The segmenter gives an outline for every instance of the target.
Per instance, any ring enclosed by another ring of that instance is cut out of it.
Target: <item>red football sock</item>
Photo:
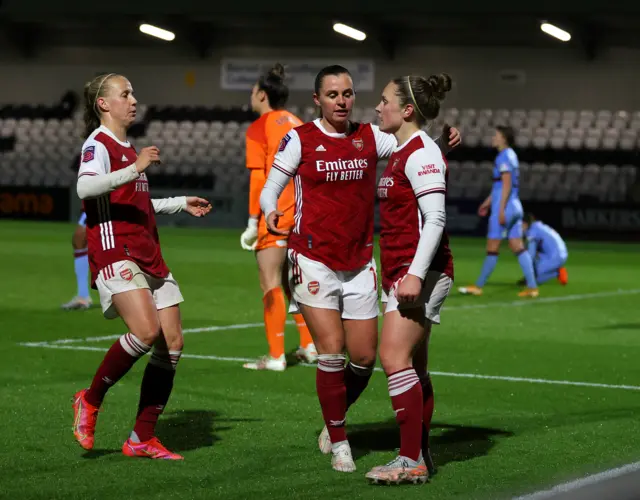
[[[138,412],[134,428],[135,433],[141,442],[147,441],[155,436],[155,428],[160,415],[162,414],[171,394],[175,375],[175,368],[180,357],[181,351],[154,351],[152,357],[147,366],[144,373],[141,388]]]
[[[388,385],[394,411],[396,415],[396,420],[400,427],[401,440],[400,455],[417,461],[421,453],[421,447],[423,408],[422,388],[418,376],[413,368],[407,368],[388,375]]]
[[[111,347],[105,356],[94,377],[91,385],[85,396],[85,400],[90,404],[97,407],[101,405],[109,388],[117,382],[128,372],[138,359],[150,350],[150,346],[145,344],[131,333],[127,333],[120,337]]]
[[[323,417],[329,433],[330,439],[333,444],[347,440],[345,427],[346,405],[345,371],[344,366],[346,357],[340,354],[326,355],[318,355],[318,364],[316,382],[317,391],[322,411]]]

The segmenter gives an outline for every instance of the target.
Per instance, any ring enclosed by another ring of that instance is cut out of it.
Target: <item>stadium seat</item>
[[[546,148],[549,143],[550,135],[549,128],[544,127],[540,127],[535,130],[532,142],[532,146],[538,149],[542,149]]]
[[[567,140],[567,145],[569,149],[576,150],[583,148],[583,142],[585,134],[585,129],[577,129],[573,129],[569,132],[569,136]]]
[[[568,136],[568,132],[566,128],[557,128],[551,132],[550,141],[550,146],[554,149],[563,149],[566,145]]]
[[[608,110],[451,108],[445,107],[441,115],[426,131],[434,137],[445,122],[463,129],[463,150],[477,150],[449,163],[451,187],[449,193],[457,196],[482,197],[491,185],[491,145],[496,125],[511,124],[516,130],[516,148],[521,159],[523,196],[543,200],[567,200],[586,195],[595,196],[602,201],[625,200],[626,191],[636,180],[636,169],[632,164],[631,152],[640,147],[640,111]],[[164,165],[156,174],[169,182],[176,175],[191,179],[220,177],[215,184],[216,192],[224,193],[227,188],[238,194],[248,183],[244,161],[245,132],[256,116],[246,107],[138,106],[137,131],[130,140],[137,150],[153,144],[160,147]],[[83,141],[82,109],[67,111],[48,106],[10,105],[0,108],[0,167],[3,183],[50,185],[72,185],[75,175],[71,166]],[[370,123],[377,119],[374,108],[357,108],[353,112],[353,119]],[[294,107],[290,110],[305,121],[313,120],[317,115],[315,107]],[[376,171],[380,175],[386,162],[380,162]],[[594,164],[582,168],[588,160]]]
[[[602,148],[606,150],[615,150],[618,146],[619,141],[620,137],[620,131],[615,128],[612,128],[605,130],[604,135],[602,141]]]

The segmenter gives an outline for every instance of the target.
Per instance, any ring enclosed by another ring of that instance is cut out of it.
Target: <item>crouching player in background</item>
[[[555,278],[563,285],[568,284],[568,274],[565,266],[568,256],[567,246],[561,236],[550,226],[538,220],[531,214],[526,214],[523,223],[523,229],[528,245],[528,251],[533,261],[537,284],[541,284]],[[524,284],[524,279],[519,282],[519,284]]]
[[[495,161],[493,172],[493,185],[491,193],[479,207],[478,213],[482,218],[490,213],[486,246],[487,252],[480,275],[475,284],[459,288],[459,293],[477,296],[482,295],[484,286],[488,280],[497,264],[500,246],[503,239],[508,239],[509,247],[517,258],[526,280],[526,288],[520,292],[517,296],[536,298],[539,294],[532,264],[531,259],[524,246],[522,226],[523,208],[519,198],[520,180],[519,160],[512,147],[514,143],[514,131],[509,127],[498,126],[493,138],[493,145],[498,151]]]
[[[439,312],[453,284],[453,259],[445,227],[446,161],[438,146],[421,128],[439,115],[440,102],[451,88],[451,79],[447,74],[427,77],[410,76],[393,80],[384,89],[381,102],[376,109],[380,119],[380,131],[394,133],[398,143],[378,184],[382,227],[380,237],[383,295],[381,300],[386,303],[380,343],[380,359],[387,378],[392,405],[400,428],[401,441],[399,455],[386,465],[373,468],[366,476],[373,483],[424,483],[433,471],[428,444],[428,435],[434,407],[433,390],[427,370],[427,350],[432,324],[440,324]]]

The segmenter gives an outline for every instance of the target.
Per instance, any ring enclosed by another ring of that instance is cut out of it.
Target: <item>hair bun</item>
[[[280,63],[276,63],[269,71],[266,77],[271,80],[275,80],[281,82],[283,82],[285,78],[285,70],[284,66]]]
[[[444,100],[447,92],[451,91],[452,85],[452,80],[449,74],[442,73],[438,75],[430,75],[426,81],[426,84],[431,88],[433,96],[439,100]]]

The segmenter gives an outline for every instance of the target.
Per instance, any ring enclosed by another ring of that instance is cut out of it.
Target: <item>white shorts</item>
[[[298,313],[297,302],[312,307],[337,310],[341,312],[341,317],[345,319],[366,320],[379,316],[377,267],[374,258],[370,263],[355,271],[334,271],[321,263],[303,256],[292,250],[288,249],[289,283],[292,294],[290,313]]]
[[[425,279],[421,295],[415,303],[407,303],[399,304],[395,294],[398,283],[394,284],[387,296],[383,289],[381,301],[386,304],[385,314],[400,309],[408,309],[425,306],[425,317],[435,324],[440,324],[440,310],[451,289],[453,282],[450,277],[442,273],[438,272],[429,271]]]
[[[118,318],[118,314],[112,302],[112,296],[115,294],[138,289],[149,289],[152,293],[154,301],[158,310],[166,308],[180,303],[184,300],[181,294],[178,284],[170,273],[166,278],[155,278],[143,272],[136,263],[126,260],[113,263],[99,272],[96,283],[104,316],[108,319]]]

